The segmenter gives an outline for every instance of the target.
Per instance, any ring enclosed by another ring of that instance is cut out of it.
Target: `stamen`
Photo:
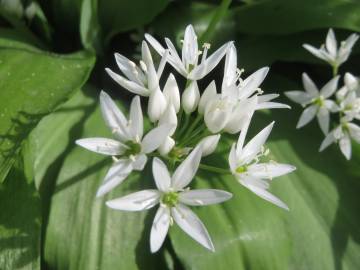
[[[169,55],[169,50],[167,49],[162,57],[158,68],[157,73],[158,78],[160,78],[162,74]]]
[[[210,45],[211,47],[210,43],[204,43],[203,46],[204,50],[203,51],[201,62],[202,63],[206,60],[208,49],[210,49]]]

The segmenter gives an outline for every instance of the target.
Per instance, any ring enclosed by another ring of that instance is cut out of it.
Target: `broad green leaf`
[[[81,39],[83,46],[87,49],[95,49],[100,50],[100,30],[97,13],[97,8],[98,4],[97,0],[83,0],[81,8],[80,25],[80,33]]]
[[[149,233],[154,211],[138,213],[131,213],[121,212],[110,209],[105,206],[105,200],[126,194],[138,190],[153,187],[153,180],[148,167],[144,175],[135,173],[113,192],[105,198],[95,199],[95,193],[111,163],[111,159],[87,151],[75,145],[74,141],[79,138],[95,136],[111,136],[102,119],[98,104],[98,91],[87,89],[77,95],[58,111],[44,118],[31,136],[31,143],[36,154],[35,159],[35,177],[40,184],[41,195],[45,197],[51,194],[45,216],[47,227],[45,228],[44,257],[45,264],[51,269],[164,269],[165,262],[162,254],[151,255],[149,248]],[[60,146],[55,143],[59,141]]]
[[[23,48],[14,48],[3,46],[0,50],[0,139],[0,182],[4,179],[12,165],[23,142],[31,131],[42,117],[51,112],[84,84],[88,77],[94,63],[94,59],[92,55],[83,53],[79,53],[70,55],[62,55],[50,54],[46,52],[37,52]]]
[[[3,270],[26,269],[40,269],[40,241],[41,219],[41,208],[39,196],[35,189],[33,183],[27,181],[22,171],[14,166],[11,170],[5,183],[0,186],[0,203],[1,207],[0,216],[0,267]]]
[[[237,25],[236,30],[243,33],[256,34],[285,34],[314,29],[334,27],[346,29],[354,31],[360,31],[360,5],[358,1],[336,0],[319,0],[315,1],[311,0],[298,1],[280,0],[267,0],[234,8],[234,15]]]

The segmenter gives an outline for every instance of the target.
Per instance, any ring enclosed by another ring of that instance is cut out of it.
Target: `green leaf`
[[[148,167],[144,175],[134,173],[118,188],[105,198],[96,199],[95,194],[111,162],[110,158],[91,153],[75,145],[74,141],[79,138],[97,136],[111,136],[102,119],[98,104],[98,92],[87,88],[84,92],[79,93],[58,111],[44,118],[31,135],[31,142],[32,148],[35,153],[35,177],[40,185],[41,196],[52,198],[45,199],[44,205],[46,209],[44,215],[45,221],[44,260],[46,265],[51,269],[139,269],[164,269],[165,262],[162,254],[150,255],[149,244],[149,232],[154,212],[129,213],[112,210],[105,206],[105,200],[123,195],[138,190],[148,188],[154,184]]]
[[[40,241],[41,219],[41,210],[40,199],[33,184],[26,181],[26,179],[21,169],[14,167],[8,175],[9,180],[0,186],[0,203],[1,207],[0,216],[0,264],[2,270],[25,269],[40,269]]]
[[[13,48],[5,46],[0,48],[0,136],[1,140],[0,145],[0,183],[5,178],[12,165],[23,142],[27,137],[29,133],[43,116],[53,111],[57,106],[63,102],[85,83],[88,77],[94,63],[94,59],[92,55],[83,53],[79,53],[70,55],[58,55],[45,52],[37,52],[23,48]]]
[[[285,34],[314,29],[334,27],[338,28],[342,28],[354,31],[360,31],[360,5],[357,1],[339,0],[319,0],[315,1],[311,0],[298,1],[280,0],[267,0],[234,8],[234,14],[237,26],[236,30],[243,33],[258,34]]]
[[[88,49],[100,51],[100,31],[99,27],[97,7],[98,5],[97,0],[83,0],[81,9],[80,24],[80,34],[82,43],[85,48]]]

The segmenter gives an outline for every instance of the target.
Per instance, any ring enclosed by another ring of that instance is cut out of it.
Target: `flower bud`
[[[215,81],[212,81],[207,87],[201,96],[198,107],[198,110],[199,114],[204,114],[205,108],[207,103],[211,100],[215,98],[217,94],[216,89]]]
[[[159,88],[157,88],[150,94],[148,104],[148,115],[151,122],[155,122],[158,121],[166,109],[167,105],[167,102],[165,97]]]
[[[182,104],[184,111],[188,114],[189,114],[196,110],[196,108],[199,102],[200,96],[200,94],[196,81],[192,81],[188,87],[185,90],[182,95]]]
[[[159,121],[158,125],[169,124],[174,127],[170,130],[169,136],[173,135],[177,127],[177,122],[178,124],[177,117],[173,104],[168,104],[167,108],[160,118]]]
[[[175,141],[170,137],[168,135],[162,145],[160,145],[159,149],[158,147],[159,154],[160,152],[160,155],[164,156],[168,154],[175,145]]]
[[[215,135],[207,136],[200,141],[198,145],[200,145],[202,148],[202,157],[204,157],[211,154],[215,151],[219,141],[221,135],[219,134]]]
[[[171,103],[174,107],[176,113],[178,113],[180,108],[180,94],[178,86],[175,78],[173,74],[170,73],[170,74],[165,84],[163,91],[163,93],[168,103]]]
[[[217,133],[223,129],[227,123],[231,113],[232,107],[232,106],[225,101],[220,99],[221,98],[217,98],[208,103],[208,104],[205,109],[204,120],[207,127],[212,133]]]

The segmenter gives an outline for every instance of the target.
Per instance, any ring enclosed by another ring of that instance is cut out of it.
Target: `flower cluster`
[[[341,151],[348,161],[351,157],[351,139],[360,144],[360,127],[357,123],[360,118],[360,80],[350,73],[345,73],[343,81],[344,85],[339,88],[338,84],[340,77],[338,74],[339,67],[348,59],[352,49],[359,37],[357,34],[351,34],[344,42],[343,40],[338,48],[336,37],[332,29],[330,29],[327,35],[325,45],[318,49],[305,43],[303,47],[315,56],[325,61],[332,67],[334,77],[319,90],[315,84],[306,73],[303,73],[302,80],[305,91],[290,91],[285,93],[288,98],[297,103],[301,104],[305,108],[297,124],[297,128],[301,128],[310,122],[316,116],[320,127],[325,136],[320,148],[320,152],[333,143],[338,143]],[[338,118],[332,130],[329,132],[331,119],[330,114],[333,113],[338,114]]]
[[[150,242],[151,251],[156,252],[161,246],[173,221],[192,238],[208,249],[214,250],[214,246],[204,225],[187,206],[199,206],[219,203],[230,199],[233,195],[226,191],[211,189],[190,190],[189,185],[195,176],[199,168],[216,173],[233,175],[238,182],[260,197],[284,209],[288,209],[287,205],[268,191],[272,178],[291,173],[295,168],[290,165],[277,163],[268,158],[269,149],[265,149],[264,145],[272,129],[274,123],[269,124],[245,145],[245,140],[252,117],[256,110],[276,108],[290,108],[286,105],[272,101],[278,94],[263,94],[260,86],[268,72],[268,68],[262,68],[245,79],[241,77],[243,71],[237,68],[237,53],[233,42],[228,42],[209,56],[210,44],[203,44],[203,50],[199,52],[197,37],[191,24],[185,29],[181,58],[170,40],[165,38],[166,48],[153,37],[147,34],[142,44],[142,58],[138,65],[118,53],[114,56],[122,75],[106,68],[107,73],[121,86],[136,95],[132,100],[128,117],[118,108],[108,94],[102,91],[100,95],[100,103],[102,114],[106,124],[112,132],[114,139],[102,138],[89,138],[77,140],[77,144],[91,151],[110,156],[114,161],[96,195],[101,196],[107,193],[124,181],[132,171],[142,171],[149,158],[153,158],[152,169],[156,189],[139,191],[117,199],[107,201],[106,205],[111,208],[126,211],[142,211],[160,204],[151,229]],[[229,152],[229,168],[221,168],[199,163],[203,157],[214,153],[223,133],[240,134],[237,143],[233,143]],[[219,92],[214,81],[211,82],[201,94],[197,82],[211,72],[225,56],[224,75]],[[171,72],[162,88],[160,84],[160,79],[167,63],[186,79],[185,88],[182,92],[175,77]],[[147,114],[152,126],[144,137],[142,108],[139,96],[148,97]],[[161,57],[156,69],[148,43]]]

